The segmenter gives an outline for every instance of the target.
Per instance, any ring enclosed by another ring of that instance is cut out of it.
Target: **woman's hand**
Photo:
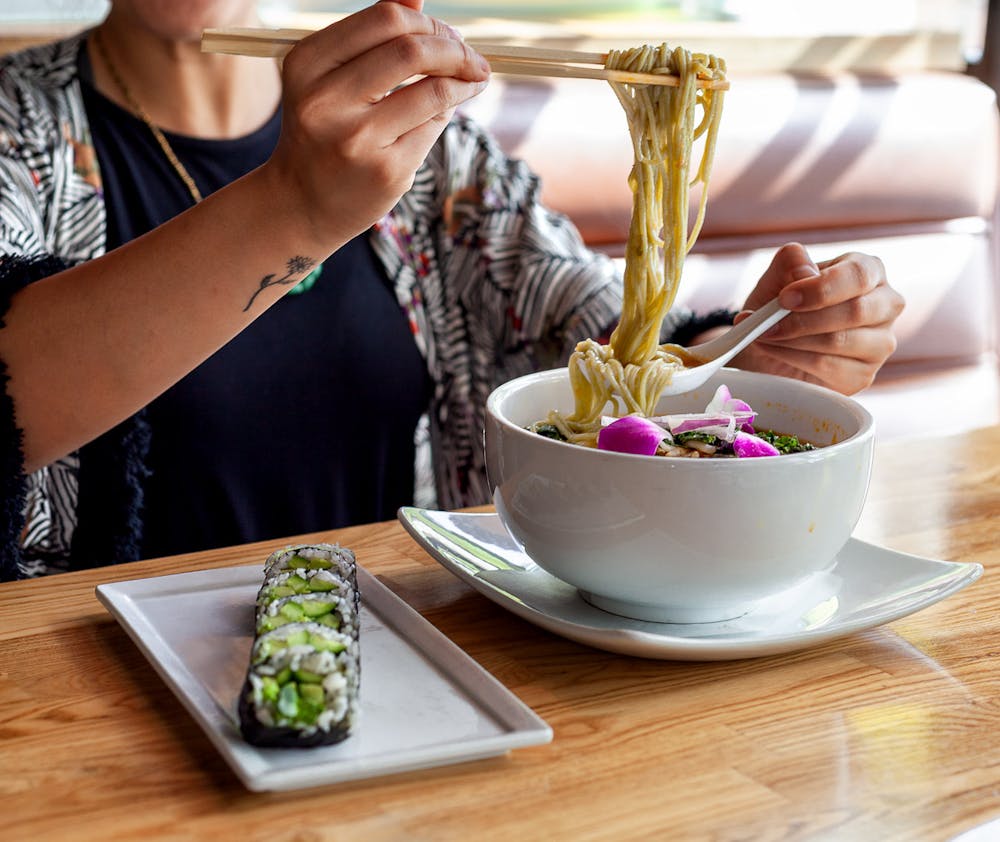
[[[791,313],[737,357],[733,363],[742,368],[777,374],[819,384],[846,394],[852,394],[870,385],[878,371],[897,347],[892,325],[905,306],[902,296],[887,283],[883,264],[878,258],[858,253],[849,253],[816,265],[802,246],[794,243],[782,246],[744,305],[744,310],[734,319],[737,323],[775,296]]]
[[[315,236],[319,251],[330,251],[367,228],[389,211],[411,186],[416,171],[451,117],[456,106],[480,92],[489,80],[489,66],[452,28],[420,12],[422,0],[384,0],[302,40],[283,60],[283,124],[281,137],[268,167],[275,178],[280,200],[305,219]],[[423,78],[402,87],[412,77]]]

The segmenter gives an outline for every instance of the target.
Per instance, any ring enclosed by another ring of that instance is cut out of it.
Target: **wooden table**
[[[729,663],[672,663],[611,655],[555,637],[511,615],[468,588],[432,561],[394,522],[323,534],[354,548],[362,563],[550,723],[555,741],[482,761],[292,793],[255,794],[245,790],[153,669],[93,595],[96,583],[257,561],[282,541],[150,561],[0,586],[0,839],[187,839],[368,842],[372,840],[590,839],[749,840],[941,840],[1000,815],[1000,437],[999,427],[921,444],[894,443],[878,447],[874,482],[858,537],[939,559],[980,561],[988,569],[981,580],[956,595],[906,619],[799,653]]]

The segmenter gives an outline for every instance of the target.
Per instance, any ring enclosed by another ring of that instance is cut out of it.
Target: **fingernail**
[[[483,71],[489,73],[491,72],[491,67],[487,59],[480,54],[479,59],[480,66]]]

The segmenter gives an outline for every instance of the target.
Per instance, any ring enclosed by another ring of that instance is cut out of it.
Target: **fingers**
[[[783,306],[795,310],[818,310],[863,297],[877,287],[886,284],[885,267],[877,257],[859,253],[850,253],[822,263],[817,275],[790,283],[781,290],[780,299]]]
[[[810,350],[849,351],[854,347],[851,331],[866,327],[887,329],[904,308],[903,297],[887,283],[883,264],[878,258],[858,253],[850,253],[822,263],[818,275],[789,282],[779,290],[781,303],[793,311],[759,340],[788,343],[792,340],[807,340],[807,345],[800,341],[799,346]],[[804,253],[800,246],[793,244],[781,250],[758,285],[758,289],[773,281],[775,276],[788,277],[794,264]],[[749,309],[737,315],[735,322],[740,322],[749,314]]]
[[[459,43],[436,38],[437,44],[400,38],[391,44],[378,48],[348,63],[327,76],[299,101],[298,109],[301,120],[321,133],[334,127],[354,126],[363,145],[373,150],[388,148],[401,137],[433,120],[438,123],[437,134],[450,117],[455,107],[481,92],[487,83],[488,69],[469,56],[470,50]],[[425,77],[395,90],[391,90],[415,72]],[[354,97],[345,100],[345,91],[355,91]],[[336,84],[329,83],[333,75],[338,77]],[[419,53],[424,59],[412,58]]]
[[[826,304],[817,309],[805,309],[792,312],[762,337],[762,341],[786,341],[820,335],[831,337],[825,341],[829,347],[850,347],[850,342],[843,339],[844,335],[858,328],[891,326],[903,308],[903,300],[899,293],[885,283],[881,283],[868,292],[844,299],[841,291],[827,293],[825,300],[835,300],[840,299],[840,303]]]
[[[356,69],[352,80],[371,92],[371,98],[378,98],[415,74],[436,73],[477,81],[488,77],[488,64],[466,45],[457,30],[400,2],[380,2],[352,15],[300,41],[284,60],[285,76],[308,83],[359,59],[369,59]],[[436,54],[443,50],[447,51],[448,61]],[[369,55],[377,51],[377,58]]]
[[[298,44],[285,60],[286,94],[298,120],[316,134],[340,131],[343,126],[355,126],[358,144],[375,150],[392,146],[400,137],[409,136],[417,146],[430,144],[447,121],[455,107],[480,92],[489,78],[489,64],[465,43],[454,29],[396,2],[384,2],[349,17]]]
[[[337,68],[354,58],[393,38],[406,33],[434,35],[444,28],[437,21],[401,3],[385,2],[372,5],[300,40],[283,60],[283,69],[293,76],[303,75],[315,78]]]
[[[418,124],[480,92],[489,77],[489,64],[463,42],[439,36],[401,36],[358,57],[336,71],[348,87],[362,92],[364,99],[377,107],[375,116],[386,123],[386,128],[401,135],[401,127]],[[415,76],[423,76],[420,80],[401,87],[402,83]]]
[[[758,343],[763,347],[772,346],[775,352],[784,353],[785,349],[832,357],[850,358],[865,363],[881,365],[896,349],[896,339],[891,330],[891,321],[878,325],[859,327],[822,333],[809,334],[796,338],[773,340],[769,338],[762,338]]]
[[[790,284],[800,280],[819,276],[819,270],[804,247],[797,243],[789,243],[778,249],[754,290],[748,298],[745,305],[749,309],[754,310],[776,297]]]
[[[783,346],[771,346],[755,343],[737,363],[741,367],[759,371],[764,371],[821,385],[844,394],[853,394],[870,386],[881,366],[882,361],[874,362],[832,354],[800,350]]]

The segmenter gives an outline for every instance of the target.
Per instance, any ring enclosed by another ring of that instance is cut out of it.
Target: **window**
[[[425,11],[455,24],[470,38],[544,44],[555,43],[589,49],[667,40],[727,57],[732,73],[787,69],[806,71],[855,70],[895,70],[911,68],[960,69],[979,60],[982,50],[988,0],[768,0],[441,0],[425,0]],[[0,8],[0,23],[5,31],[2,41],[15,42],[22,36],[58,36],[96,22],[106,14],[109,0],[5,0]],[[267,25],[318,28],[336,18],[366,7],[372,0],[258,0],[261,14]]]
[[[457,25],[469,39],[571,44],[581,49],[631,45],[652,40],[673,40],[691,48],[726,56],[732,72],[782,69],[815,72],[844,70],[877,71],[923,68],[959,70],[978,60],[982,50],[987,0],[839,0],[835,3],[816,0],[510,0],[425,0],[425,11]],[[365,8],[368,0],[262,0],[261,13],[273,25],[318,27],[338,16]]]

